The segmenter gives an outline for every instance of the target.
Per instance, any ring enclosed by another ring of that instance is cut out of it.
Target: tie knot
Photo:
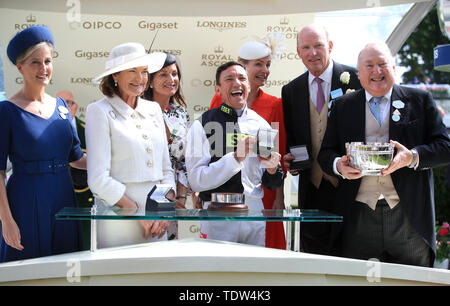
[[[321,78],[317,77],[315,77],[314,80],[319,86],[323,81]]]
[[[377,103],[378,103],[382,100],[383,96],[379,97],[374,97],[372,98],[372,102]]]

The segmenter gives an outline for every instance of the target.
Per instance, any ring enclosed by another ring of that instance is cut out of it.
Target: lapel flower
[[[349,84],[350,78],[350,73],[346,71],[345,70],[342,74],[341,72],[340,79],[341,83],[345,84]]]
[[[347,94],[355,91],[355,89],[350,89],[350,88],[346,90],[345,94]]]

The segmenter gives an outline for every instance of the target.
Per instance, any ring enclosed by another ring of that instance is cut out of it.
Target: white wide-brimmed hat
[[[244,43],[240,48],[238,52],[238,56],[243,59],[247,60],[251,60],[260,59],[270,55],[272,59],[277,60],[284,51],[285,47],[284,42],[285,38],[284,34],[277,32],[272,32],[262,39],[257,38],[255,40]]]
[[[151,73],[155,72],[161,69],[166,59],[166,54],[162,52],[155,52],[148,55],[142,43],[129,42],[114,47],[111,51],[108,60],[105,65],[105,72],[94,78],[93,83],[99,83],[106,76],[125,70],[136,67],[148,66],[148,72]]]

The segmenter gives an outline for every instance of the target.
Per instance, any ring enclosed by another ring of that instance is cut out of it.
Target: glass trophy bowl
[[[381,170],[386,169],[389,165],[392,160],[394,153],[394,145],[387,143],[369,143],[365,144],[360,142],[353,142],[349,143],[346,143],[347,155],[350,155],[350,165],[361,170],[362,175],[368,175],[377,176],[381,175]]]

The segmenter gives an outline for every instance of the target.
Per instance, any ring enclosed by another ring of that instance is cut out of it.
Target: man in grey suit
[[[302,28],[297,37],[297,52],[308,71],[298,77],[282,88],[282,100],[287,142],[287,153],[294,146],[305,146],[311,161],[311,167],[307,167],[298,171],[290,169],[290,161],[295,159],[290,152],[283,157],[285,167],[294,175],[300,174],[299,181],[298,199],[299,207],[303,209],[320,209],[326,211],[331,211],[337,184],[337,179],[324,173],[317,162],[317,157],[326,127],[328,114],[333,104],[334,99],[344,94],[348,91],[361,88],[354,68],[337,63],[331,59],[333,44],[326,29],[322,26],[312,24]],[[308,253],[325,254],[335,254],[330,248],[330,224],[322,223],[301,223],[300,240],[301,250]]]
[[[335,204],[335,213],[345,216],[343,227],[334,233],[333,238],[342,239],[342,255],[346,257],[365,259],[377,258],[381,261],[422,266],[432,266],[435,256],[434,207],[434,190],[431,167],[450,163],[450,140],[435,103],[429,93],[422,90],[395,85],[395,62],[386,43],[372,43],[365,46],[358,58],[358,75],[363,89],[354,92],[337,99],[328,121],[327,128],[318,159],[323,170],[330,175],[339,178]],[[346,151],[345,142],[390,142],[395,146],[394,157],[389,166],[381,172],[381,176],[362,176],[360,170],[351,166]]]

